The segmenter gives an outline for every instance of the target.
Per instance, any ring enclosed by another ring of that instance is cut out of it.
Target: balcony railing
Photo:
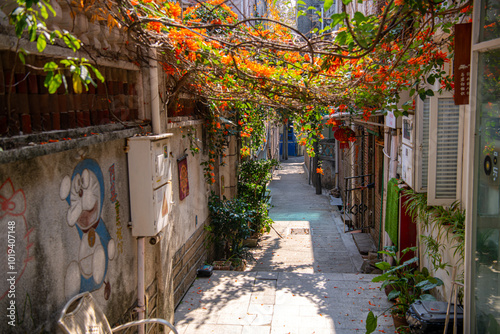
[[[320,160],[329,161],[335,161],[335,150],[336,140],[334,139],[324,139],[319,141],[319,158]]]

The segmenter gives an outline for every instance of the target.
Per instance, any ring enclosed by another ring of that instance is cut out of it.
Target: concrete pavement
[[[268,271],[339,273],[354,273],[360,271],[363,261],[350,235],[342,234],[343,225],[336,207],[330,205],[330,198],[325,195],[316,195],[315,190],[309,183],[303,167],[303,157],[293,157],[283,164],[283,169],[276,172],[269,186],[271,191],[273,207],[270,211],[270,215],[274,222],[271,232],[261,238],[260,247],[251,251],[256,261],[249,261],[249,270]]]
[[[276,174],[270,186],[274,207],[271,211],[275,229],[263,237],[258,248],[252,251],[255,260],[250,262],[246,272],[215,271],[211,278],[198,278],[175,311],[175,325],[179,332],[188,334],[203,333],[267,333],[336,333],[364,333],[366,314],[370,309],[376,314],[390,306],[384,293],[379,290],[379,285],[370,281],[376,275],[358,274],[362,260],[350,235],[341,233],[343,226],[335,207],[330,206],[328,196],[316,195],[314,189],[308,183],[303,168],[303,158],[291,158]],[[392,318],[381,316],[376,333],[393,333]]]

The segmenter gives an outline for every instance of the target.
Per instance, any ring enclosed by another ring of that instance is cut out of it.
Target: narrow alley
[[[246,272],[228,271],[217,271],[209,278],[197,278],[175,311],[175,325],[179,332],[188,334],[201,333],[250,333],[254,334],[285,333],[364,333],[366,314],[370,309],[377,315],[390,306],[384,293],[379,288],[380,284],[371,282],[374,275],[358,273],[363,261],[350,235],[342,233],[343,226],[336,206],[331,206],[329,196],[315,194],[314,189],[309,185],[304,169],[303,157],[294,158],[282,163],[282,169],[276,171],[270,186],[272,201],[271,217],[275,222],[270,233],[262,236],[258,247],[252,250],[253,260],[249,261]],[[391,317],[380,316],[376,333],[394,333]]]

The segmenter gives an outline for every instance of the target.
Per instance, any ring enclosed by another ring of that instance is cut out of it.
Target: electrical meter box
[[[168,223],[168,218],[172,203],[171,165],[169,139],[174,134],[163,134],[159,135],[141,136],[128,138],[128,156],[130,199],[132,227],[132,235],[137,237],[154,236],[160,232]]]

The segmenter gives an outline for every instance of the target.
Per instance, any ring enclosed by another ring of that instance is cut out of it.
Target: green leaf
[[[48,14],[47,9],[44,5],[40,3],[39,5],[40,9],[41,16],[42,16],[44,20],[47,20],[48,18]]]
[[[19,52],[18,55],[22,63],[25,64],[25,56],[23,52]]]
[[[377,327],[378,324],[377,323],[378,318],[374,316],[374,315],[372,311],[369,311],[369,312],[366,319],[366,327],[365,325],[366,330],[366,334],[369,334],[375,331]]]
[[[360,23],[366,21],[366,17],[360,12],[356,12],[354,15],[354,20],[358,23]]]
[[[91,84],[96,88],[97,88],[97,84],[95,82],[92,78],[92,77],[89,76],[89,80],[90,84]]]
[[[353,0],[342,0],[343,4],[346,5],[350,4],[352,1]]]
[[[324,6],[324,10],[327,11],[329,10],[331,6],[335,3],[335,0],[325,0]]]
[[[434,96],[434,92],[430,89],[429,88],[426,92],[426,95],[429,96]]]
[[[48,62],[46,63],[45,63],[44,67],[44,71],[48,72],[49,71],[53,71],[57,69],[58,67],[58,65],[54,62]]]
[[[39,35],[37,41],[37,49],[40,53],[43,52],[46,47],[47,43],[45,33],[44,35],[43,33]]]
[[[343,21],[346,17],[347,16],[346,13],[342,12],[343,13],[339,13],[331,15],[332,23],[332,24],[330,25],[335,26]],[[326,2],[325,3],[326,5]]]
[[[402,250],[402,254],[404,255],[409,252],[411,251],[415,252],[417,249],[417,247],[408,247]]]
[[[345,45],[347,40],[348,35],[347,31],[341,31],[341,32],[337,34],[336,41],[337,41],[339,45]]]
[[[433,85],[435,82],[435,78],[433,76],[429,76],[427,79],[427,82],[431,85]]]
[[[401,293],[401,291],[393,290],[388,294],[388,297],[387,295],[388,300],[393,300],[398,297]]]
[[[379,262],[375,264],[376,267],[382,270],[387,270],[392,266],[387,262]]]
[[[62,75],[58,73],[54,75],[54,73],[50,71],[46,78],[44,84],[45,86],[48,90],[50,94],[54,94],[62,83]]]
[[[373,278],[372,281],[373,282],[379,282],[384,281],[386,280],[386,276],[382,275],[383,276],[378,276]]]
[[[67,59],[64,59],[59,62],[67,67],[71,66],[73,62]]]
[[[300,5],[304,5],[305,7],[306,4],[307,3],[301,0],[300,0],[296,2],[298,3],[296,4]]]
[[[52,13],[54,17],[56,16],[56,12],[53,8],[49,2],[50,1],[44,0],[42,0],[42,1],[50,12]]]
[[[393,257],[397,254],[393,251],[387,250],[381,250],[383,251],[378,251],[379,254],[389,255],[389,256]]]
[[[16,23],[15,30],[16,36],[19,38],[21,38],[25,28],[27,24],[26,19],[22,20],[21,20]]]
[[[28,30],[29,38],[30,42],[35,41],[35,40],[37,36],[37,29],[36,25],[32,24],[34,25],[30,25]]]
[[[68,33],[65,33],[63,36],[63,40],[67,46],[73,50],[75,53],[79,48],[80,50],[80,41],[72,35]]]

